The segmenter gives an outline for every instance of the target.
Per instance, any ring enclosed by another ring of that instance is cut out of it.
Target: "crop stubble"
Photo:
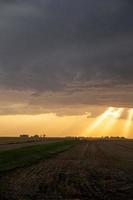
[[[133,148],[133,144],[131,141],[130,143],[122,141],[100,141],[83,141],[67,151],[59,154],[52,158],[39,162],[39,163],[26,168],[19,169],[12,172],[1,178],[0,182],[1,188],[0,195],[0,199],[7,200],[30,200],[34,199],[38,200],[49,199],[81,199],[106,200],[129,199],[129,200],[133,199]]]

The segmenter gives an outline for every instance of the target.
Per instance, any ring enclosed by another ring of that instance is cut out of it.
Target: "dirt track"
[[[61,199],[78,199],[105,200],[128,200],[133,200],[133,142],[129,142],[119,141],[91,141],[89,142],[82,142],[71,149],[58,155],[55,157],[41,162],[28,168],[15,170],[16,171],[11,172],[5,176],[1,177],[0,184],[0,200],[35,200],[54,199],[52,200]]]

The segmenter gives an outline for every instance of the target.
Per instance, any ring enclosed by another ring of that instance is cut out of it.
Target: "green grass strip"
[[[65,141],[56,142],[45,144],[37,145],[26,147],[21,148],[17,149],[8,150],[6,151],[0,152],[0,172],[3,172],[9,170],[15,169],[15,168],[27,166],[32,164],[42,159],[48,158],[49,157],[53,155],[66,150],[73,146],[73,145],[78,142],[74,140],[63,140]]]

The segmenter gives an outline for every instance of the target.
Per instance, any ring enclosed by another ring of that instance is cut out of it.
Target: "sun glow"
[[[37,133],[45,133],[49,136],[83,136],[90,137],[119,136],[123,136],[129,138],[133,138],[133,107],[132,109],[112,107],[107,108],[103,107],[102,108],[90,109],[89,112],[82,115],[70,115],[72,116],[67,115],[59,116],[54,113],[43,114],[39,115],[16,115],[0,116],[0,135],[3,136],[17,136],[22,133],[28,133],[29,135],[33,135]],[[96,115],[96,113],[101,113],[101,115]]]
[[[132,124],[133,118],[133,108],[131,109],[129,109],[128,112],[128,118],[127,118],[125,126],[124,131],[125,136],[128,137],[129,132]]]
[[[117,110],[113,111],[109,116],[109,118],[108,123],[107,121],[105,128],[104,126],[103,134],[104,136],[109,134],[109,133],[111,130],[116,124],[118,120],[121,116],[124,110],[124,108],[117,108]]]
[[[88,136],[107,136],[111,135],[112,131],[113,133],[114,127],[116,127],[116,132],[118,127],[116,125],[118,121],[119,123],[119,120],[121,117],[125,109],[126,108],[119,108],[113,107],[109,107],[106,111],[96,118],[94,122],[85,129],[84,133]],[[131,116],[130,117],[131,119]]]
[[[91,126],[87,127],[86,131],[85,132],[90,134],[91,133],[102,123],[103,123],[106,118],[110,115],[111,115],[114,110],[114,108],[113,107],[109,107],[104,113],[97,118],[96,119],[96,120]]]

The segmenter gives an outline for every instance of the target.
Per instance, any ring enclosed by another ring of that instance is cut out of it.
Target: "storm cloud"
[[[120,105],[133,106],[133,97],[132,93],[133,81],[133,16],[132,12],[133,8],[133,2],[130,0],[65,0],[12,0],[8,1],[0,0],[0,87],[2,91],[23,92],[27,92],[27,96],[23,97],[27,99],[27,105],[32,106],[36,104],[43,106],[43,104],[48,105],[52,108],[52,104],[65,105],[70,104],[101,105]],[[22,98],[18,98],[17,103],[23,102]]]

